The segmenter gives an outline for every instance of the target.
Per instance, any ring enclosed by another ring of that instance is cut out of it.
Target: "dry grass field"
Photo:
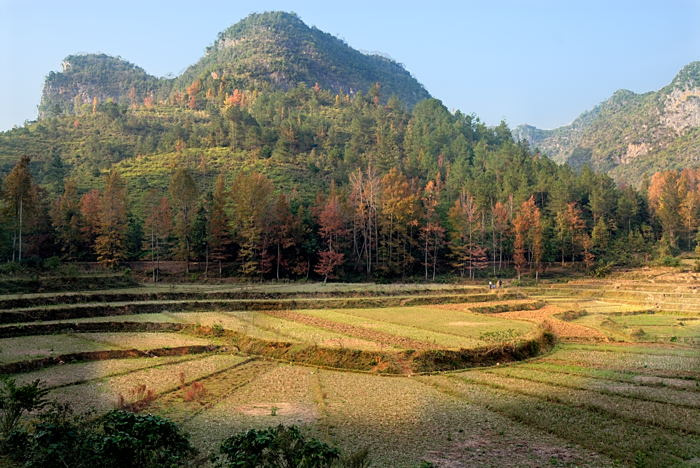
[[[22,383],[40,379],[51,389],[50,396],[80,409],[106,411],[121,401],[144,397],[134,388],[145,385],[150,396],[143,410],[168,417],[183,425],[203,454],[216,448],[220,441],[238,431],[280,424],[297,424],[306,432],[348,452],[368,447],[374,466],[417,467],[423,460],[438,466],[700,466],[700,281],[693,275],[668,268],[614,274],[610,278],[489,291],[479,286],[342,284],[224,285],[147,286],[115,290],[0,296],[0,361]],[[558,344],[547,346],[541,337],[554,334]]]

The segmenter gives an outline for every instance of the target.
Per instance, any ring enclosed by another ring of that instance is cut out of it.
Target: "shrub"
[[[371,460],[369,456],[369,450],[365,448],[357,451],[347,456],[341,458],[340,462],[340,466],[344,468],[369,468],[371,465]]]
[[[572,321],[578,318],[588,315],[588,312],[585,310],[568,310],[556,315],[556,317],[562,320],[567,321]]]
[[[136,412],[143,410],[145,408],[157,398],[157,396],[154,390],[149,388],[144,384],[140,384],[129,390],[127,397],[120,393],[116,404],[116,409],[131,411]]]
[[[237,434],[223,441],[220,447],[221,458],[219,457],[217,466],[224,468],[232,467],[291,467],[314,468],[330,467],[332,463],[338,460],[340,453],[338,449],[330,446],[316,439],[305,437],[296,425],[288,427],[280,426],[259,430],[251,430]]]
[[[195,450],[191,445],[188,438],[175,423],[164,418],[148,414],[140,415],[125,411],[115,410],[106,414],[100,421],[104,435],[99,446],[101,458],[111,461],[111,466],[118,467],[172,467],[179,466],[195,454]]]
[[[681,265],[681,261],[680,258],[668,255],[660,257],[652,263],[654,266],[677,267]]]
[[[205,387],[203,383],[199,382],[194,382],[188,386],[184,389],[183,400],[188,402],[193,401],[197,401],[201,399],[205,396],[207,392]]]
[[[216,323],[212,325],[212,331],[214,335],[215,336],[220,337],[224,335],[225,334],[225,330],[221,323]]]
[[[509,342],[514,341],[521,334],[513,329],[507,329],[505,330],[499,330],[481,333],[479,337],[480,340],[490,343],[494,343]]]
[[[56,256],[52,256],[44,260],[43,265],[45,269],[53,271],[57,270],[60,266],[61,262],[60,258]]]
[[[43,408],[48,402],[45,398],[49,390],[42,387],[41,381],[37,380],[29,384],[21,385],[17,385],[16,380],[3,376],[0,380],[0,436],[4,439],[9,438],[12,433],[18,429],[19,422],[23,414]]]
[[[191,459],[196,453],[186,434],[182,433],[176,424],[164,418],[151,415],[141,415],[119,410],[114,410],[95,420],[90,420],[84,415],[74,415],[69,407],[57,407],[42,416],[32,432],[26,435],[26,440],[20,451],[14,451],[14,460],[23,462],[26,468],[35,468],[51,466],[69,466],[73,468],[152,468],[188,466]]]

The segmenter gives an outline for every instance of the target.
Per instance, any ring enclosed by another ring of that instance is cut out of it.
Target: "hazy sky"
[[[462,1],[402,2],[356,0],[289,2],[260,0],[154,1],[0,0],[0,131],[36,118],[44,76],[51,70],[58,70],[64,57],[75,52],[102,52],[123,57],[155,75],[178,74],[197,60],[219,32],[252,12],[283,10],[296,12],[305,22],[344,39],[351,46],[361,50],[382,52],[402,63],[436,97],[442,100],[448,108],[476,114],[490,125],[504,119],[512,126],[527,122],[545,129],[563,125],[622,87],[637,92],[653,91],[667,84],[682,66],[700,58],[700,0],[672,1]]]

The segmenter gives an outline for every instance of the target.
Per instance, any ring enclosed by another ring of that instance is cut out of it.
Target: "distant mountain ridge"
[[[95,99],[101,102],[108,100],[123,104],[142,103],[144,99],[160,100],[185,92],[194,82],[202,89],[216,88],[219,92],[231,92],[235,89],[257,89],[262,88],[289,89],[303,83],[308,87],[317,86],[338,93],[353,94],[359,92],[366,93],[378,82],[383,100],[395,95],[409,107],[430,96],[423,86],[400,64],[383,56],[365,54],[354,49],[341,40],[314,27],[308,27],[296,14],[281,12],[268,12],[259,14],[252,14],[222,32],[200,60],[186,69],[184,73],[173,79],[157,78],[123,59],[102,54],[72,55],[66,58],[61,72],[51,72],[46,78],[38,116],[43,117],[73,112],[76,105],[88,105]]]
[[[700,60],[686,65],[668,85],[658,91],[639,94],[624,89],[616,92],[608,99],[589,111],[583,113],[569,125],[551,130],[543,130],[527,125],[520,125],[513,130],[514,138],[526,140],[533,146],[539,148],[559,163],[567,163],[575,167],[589,164],[595,169],[607,172],[619,181],[638,184],[647,176],[656,171],[696,166],[700,165]]]

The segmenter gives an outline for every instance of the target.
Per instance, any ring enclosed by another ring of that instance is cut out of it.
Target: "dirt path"
[[[283,319],[290,320],[323,329],[368,340],[382,343],[387,345],[405,349],[435,349],[434,345],[429,343],[416,340],[410,338],[393,335],[388,333],[324,319],[290,311],[265,311],[264,313],[271,316]]]

